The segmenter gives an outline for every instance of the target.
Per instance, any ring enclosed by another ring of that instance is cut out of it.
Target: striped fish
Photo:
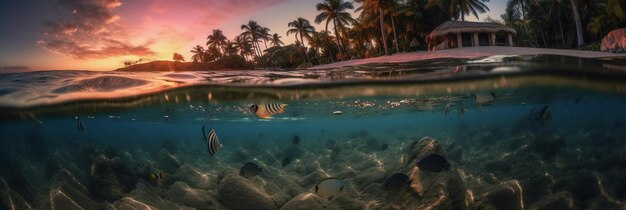
[[[203,125],[202,129],[203,135],[208,145],[208,151],[211,157],[213,157],[222,146],[219,142],[218,138],[214,129],[212,127],[210,130],[208,134],[208,137],[205,133],[205,128]]]
[[[253,113],[258,117],[262,119],[267,119],[272,117],[272,115],[279,114],[283,113],[288,105],[289,104],[285,104],[274,102],[269,103],[255,104],[254,104],[250,106],[250,111]]]

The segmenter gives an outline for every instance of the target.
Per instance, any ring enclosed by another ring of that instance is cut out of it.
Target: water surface
[[[210,209],[286,209],[305,204],[311,208],[366,209],[626,209],[626,111],[624,59],[590,59],[556,56],[495,56],[477,59],[443,59],[397,64],[375,64],[326,70],[262,71],[159,72],[137,73],[120,72],[52,71],[0,74],[0,158],[0,205],[7,209],[73,209],[141,208],[162,209],[185,208]],[[328,176],[343,179],[346,184],[344,191],[330,199],[313,195],[316,184]],[[451,163],[450,170],[435,172],[420,170],[414,163],[430,154],[441,154]],[[260,119],[249,111],[249,105],[276,102],[288,104],[286,111],[269,119]],[[214,128],[223,146],[213,158],[207,153],[207,144],[202,134],[202,126]],[[412,182],[397,191],[387,192],[380,189],[384,180],[396,173],[405,173]],[[263,167],[263,171],[253,178],[242,178],[237,172],[247,161]],[[478,98],[493,96],[494,99],[483,105]],[[162,172],[166,176],[155,180],[150,174]],[[300,140],[297,145],[292,140],[297,136]]]

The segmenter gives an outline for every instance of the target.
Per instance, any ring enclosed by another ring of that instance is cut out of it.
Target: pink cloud
[[[60,7],[58,18],[45,22],[49,29],[43,33],[38,45],[52,52],[69,56],[79,59],[98,59],[123,56],[133,56],[146,57],[155,56],[159,49],[152,49],[152,45],[162,46],[164,42],[175,43],[181,47],[199,35],[206,36],[214,27],[230,18],[241,16],[275,4],[284,2],[289,0],[197,0],[181,1],[159,0],[140,0],[123,2],[119,0],[57,0]]]

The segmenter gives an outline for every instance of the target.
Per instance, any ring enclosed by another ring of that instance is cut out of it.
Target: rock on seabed
[[[227,170],[222,173],[221,178],[218,182],[218,200],[221,201],[224,206],[230,209],[243,209],[270,210],[277,209],[276,203],[268,193],[263,190],[261,186],[256,186],[253,182],[243,177],[239,176],[237,172],[233,170]]]

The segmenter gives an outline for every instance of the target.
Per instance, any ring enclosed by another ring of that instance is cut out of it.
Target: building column
[[[490,37],[490,42],[491,40],[490,45],[491,46],[496,46],[496,34],[494,33],[490,33],[489,35]]]
[[[461,33],[457,33],[457,42],[458,48],[464,47],[462,44],[462,42]]]
[[[479,40],[478,33],[474,33],[472,34],[473,36],[473,45],[474,47],[478,47],[479,45]]]
[[[511,33],[508,33],[508,39],[510,48],[511,47],[513,47],[512,37]]]

